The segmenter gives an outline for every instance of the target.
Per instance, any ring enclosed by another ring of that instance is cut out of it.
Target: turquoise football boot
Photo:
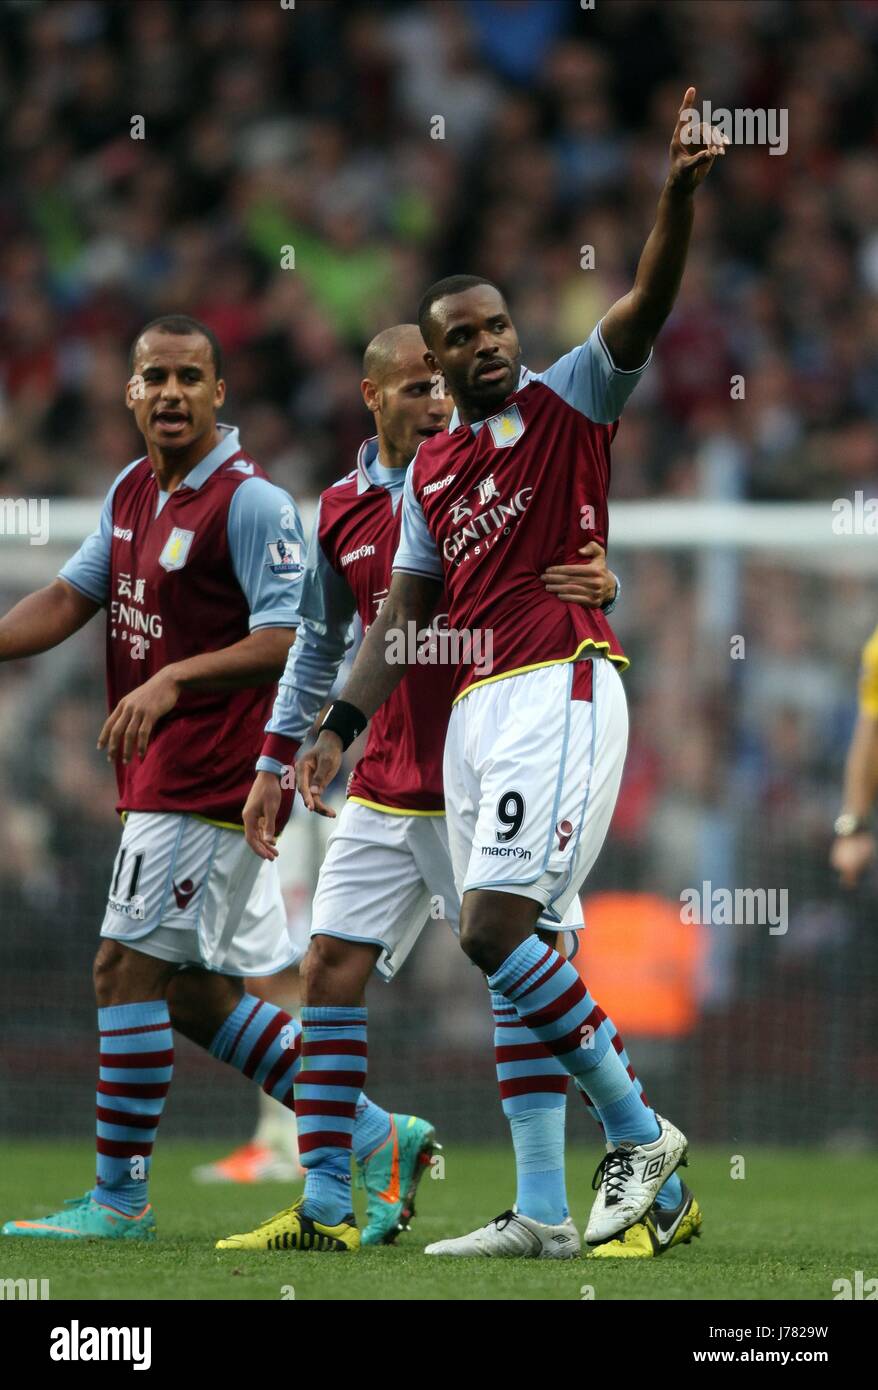
[[[401,1231],[408,1230],[415,1211],[415,1194],[421,1178],[430,1167],[433,1156],[442,1149],[435,1139],[435,1130],[429,1122],[411,1115],[392,1114],[390,1132],[386,1140],[373,1151],[360,1166],[360,1180],[367,1190],[367,1221],[361,1237],[361,1245],[393,1244]]]
[[[81,1198],[67,1199],[64,1211],[32,1220],[7,1221],[3,1226],[0,1235],[61,1240],[154,1240],[156,1236],[156,1223],[150,1203],[136,1216],[128,1216],[97,1202],[90,1191]]]

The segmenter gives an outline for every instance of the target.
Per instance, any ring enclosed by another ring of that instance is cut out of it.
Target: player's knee
[[[365,943],[356,943],[343,939],[319,934],[312,937],[307,954],[300,968],[305,997],[309,1003],[318,1006],[324,1004],[357,1005],[361,1002],[362,994],[380,949]]]
[[[199,989],[199,981],[195,979],[196,971],[182,970],[172,979],[167,990],[167,1001],[172,1027],[185,1036],[191,1037],[201,1019],[203,1012],[203,991]]]
[[[539,912],[538,904],[530,900],[497,893],[475,891],[464,895],[461,911],[460,942],[465,953],[486,975],[495,973],[516,947],[534,930]]]
[[[236,977],[225,976],[192,967],[175,974],[168,984],[166,996],[172,1026],[177,1031],[203,1047],[210,1048],[219,1030],[241,1001],[244,993],[242,981]]]
[[[99,1007],[108,1007],[115,1003],[123,970],[124,952],[117,943],[104,939],[101,943],[94,960],[92,973],[96,1002]]]
[[[332,937],[319,935],[312,937],[300,971],[306,990],[311,991],[325,987],[329,980],[343,968],[344,960],[343,943]]]
[[[491,973],[496,967],[496,935],[492,923],[484,912],[476,909],[464,914],[461,919],[460,932],[460,945],[472,962],[486,973]]]
[[[112,1007],[157,999],[166,993],[168,983],[177,969],[162,960],[129,948],[122,943],[103,939],[96,955],[93,967],[93,981],[98,1007]]]

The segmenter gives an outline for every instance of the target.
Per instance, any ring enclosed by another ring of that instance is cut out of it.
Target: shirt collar
[[[356,466],[357,476],[357,492],[358,496],[371,487],[375,486],[368,472],[368,467],[378,456],[379,444],[377,435],[364,440],[358,451]]]
[[[521,366],[516,392],[521,389],[534,375],[526,368]],[[448,427],[449,433],[460,427],[461,423],[458,410],[455,405]],[[477,434],[486,420],[473,421],[469,428]],[[494,414],[501,414],[504,407],[499,411]]]
[[[239,430],[235,427],[219,424],[217,427],[220,434],[220,441],[186,476],[178,486],[198,490],[221,465],[240,451]]]

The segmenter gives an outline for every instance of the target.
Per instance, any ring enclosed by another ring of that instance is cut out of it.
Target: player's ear
[[[365,406],[371,413],[376,414],[380,406],[380,390],[376,384],[366,377],[361,383],[361,391]]]
[[[431,374],[441,373],[441,369],[438,361],[432,350],[428,349],[423,353],[423,359],[430,370]]]
[[[226,384],[224,379],[219,379],[216,383],[214,402],[215,408],[220,408],[224,403],[226,395]]]
[[[136,401],[144,399],[145,393],[145,386],[142,375],[134,372],[126,384],[125,395],[126,407],[133,412]]]

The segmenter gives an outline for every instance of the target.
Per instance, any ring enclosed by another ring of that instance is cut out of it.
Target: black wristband
[[[337,699],[331,706],[320,727],[320,732],[327,730],[336,733],[342,742],[345,751],[365,729],[368,723],[366,716],[355,705]]]

